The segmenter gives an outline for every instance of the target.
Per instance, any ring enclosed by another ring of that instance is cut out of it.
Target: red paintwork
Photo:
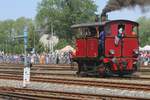
[[[123,56],[126,57],[133,57],[133,51],[134,49],[138,49],[138,45],[139,47],[137,38],[124,38],[123,41],[123,49],[122,47],[123,51],[122,49],[123,53]]]
[[[127,70],[132,70],[133,68],[133,60],[131,59],[127,59],[128,65],[127,66]]]
[[[126,36],[132,36],[132,29],[133,25],[130,23],[126,23],[125,26],[125,32]]]
[[[116,69],[118,69],[116,64],[114,62],[113,65],[113,69],[111,70],[116,71],[118,70]]]
[[[98,39],[96,38],[88,38],[86,43],[87,43],[86,47],[87,45],[87,57],[97,57],[98,55]]]
[[[120,41],[118,46],[115,46],[114,42],[114,38],[107,38],[106,36],[105,41],[105,53],[106,57],[107,57],[111,56],[109,54],[109,52],[112,48],[115,52],[114,56],[116,57],[120,57],[121,55],[121,43]]]
[[[86,40],[84,39],[77,39],[76,42],[76,57],[86,57]]]
[[[97,57],[98,55],[98,39],[96,38],[89,38],[85,39],[77,39],[76,42],[76,57]]]
[[[112,62],[112,66],[113,64],[112,69],[114,72],[118,70],[120,71],[126,70],[127,71],[134,69],[133,68],[133,60],[134,62],[133,58],[118,58],[117,61],[119,65],[116,64]],[[126,69],[123,69],[122,61],[123,62],[124,61],[128,62],[127,63]],[[110,59],[111,61],[111,58]],[[118,69],[118,68],[119,68],[120,69]]]
[[[116,23],[111,23],[111,36],[116,36],[118,33],[118,24]]]
[[[110,59],[109,58],[105,58],[104,57],[103,62],[106,63],[110,62]]]

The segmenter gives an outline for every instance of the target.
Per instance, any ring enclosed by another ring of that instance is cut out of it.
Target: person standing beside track
[[[34,61],[35,56],[34,58],[35,54],[32,54],[31,57],[31,63],[34,64],[35,59]]]
[[[0,63],[4,62],[3,61],[3,56],[4,55],[0,54]]]
[[[48,64],[49,64],[49,55],[47,53],[45,56],[45,63]]]

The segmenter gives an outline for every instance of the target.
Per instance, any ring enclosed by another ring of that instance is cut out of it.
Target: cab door
[[[86,57],[86,39],[82,38],[78,38],[76,41],[76,57]]]
[[[123,39],[122,56],[125,57],[133,57],[133,50],[138,50],[139,44],[137,33],[138,31],[137,32],[138,27],[133,25],[132,23],[126,23],[125,26],[125,37]],[[133,29],[134,28],[136,29]]]
[[[115,37],[118,33],[118,23],[114,23],[116,22],[112,23],[106,26],[107,27],[109,28],[106,30],[105,31],[105,56],[108,57],[110,56],[109,53],[110,50],[114,50],[115,52],[114,56],[116,57],[120,57],[121,55],[121,47],[122,43],[120,41],[119,43],[116,47],[115,42]]]
[[[86,42],[87,50],[87,57],[90,57],[88,58],[92,57],[93,58],[98,56],[98,39],[96,38],[87,38]]]

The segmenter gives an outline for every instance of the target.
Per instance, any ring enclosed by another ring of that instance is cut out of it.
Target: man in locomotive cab
[[[118,26],[118,33],[116,37],[115,35],[115,45],[118,46],[119,42],[124,36],[124,31],[125,25],[121,24],[119,25]]]
[[[101,31],[99,35],[99,41],[100,49],[102,52],[103,54],[104,46],[104,41],[105,35],[104,31]]]

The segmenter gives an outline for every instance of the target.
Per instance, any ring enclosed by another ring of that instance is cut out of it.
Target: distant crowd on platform
[[[142,65],[150,65],[150,51],[140,51],[140,61]]]
[[[69,64],[71,63],[71,59],[70,61],[71,57],[70,52],[65,52],[61,53],[55,52],[52,52],[50,53],[33,54],[27,54],[27,61],[28,63],[37,64]],[[23,54],[12,54],[14,55],[10,54],[5,54],[2,52],[0,52],[0,63],[9,63],[18,64],[22,64],[24,63],[25,55]]]
[[[71,63],[71,59],[72,57],[70,52],[61,52],[63,53],[55,52],[50,52],[52,53],[48,53],[34,54],[28,54],[27,57],[27,62],[34,64],[69,64]],[[24,63],[24,54],[13,54],[15,55],[9,54],[5,54],[2,52],[0,52],[0,63],[7,63],[22,64]],[[143,65],[150,65],[150,51],[140,51],[140,57],[139,55],[140,63]]]

